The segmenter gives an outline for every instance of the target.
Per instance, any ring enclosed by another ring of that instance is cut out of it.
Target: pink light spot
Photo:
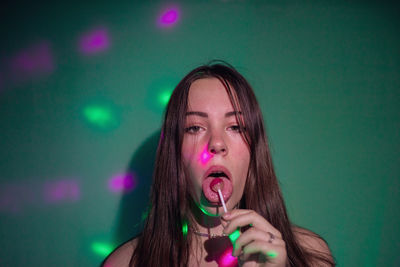
[[[16,214],[34,208],[41,208],[46,204],[50,204],[71,202],[75,202],[80,199],[80,188],[76,180],[66,179],[58,180],[49,181],[44,183],[40,182],[28,182],[16,183],[0,184],[0,213],[4,212]]]
[[[59,181],[54,181],[46,183],[44,186],[44,196],[47,203],[68,202],[74,202],[80,199],[80,188],[77,182],[73,180],[57,180]]]
[[[205,165],[212,157],[212,156],[208,151],[208,147],[206,146],[203,151],[202,151],[200,155],[200,159],[201,163]]]
[[[238,266],[238,261],[237,257],[232,256],[232,253],[233,249],[231,245],[221,256],[218,261],[219,266],[224,267],[229,267]]]
[[[109,180],[108,185],[110,190],[115,193],[126,193],[133,190],[136,186],[136,180],[133,174],[131,173],[122,173],[124,174],[119,174],[115,175]]]
[[[79,41],[79,46],[81,53],[89,55],[90,54],[95,54],[104,51],[108,49],[110,45],[110,40],[109,35],[107,30],[103,28],[99,28],[86,33],[82,35]]]
[[[168,9],[162,13],[159,19],[159,25],[162,27],[170,27],[174,25],[178,21],[179,17],[179,12],[177,8],[170,8]]]
[[[24,80],[31,77],[47,75],[54,71],[54,61],[52,51],[48,42],[44,41],[39,43],[38,43],[31,46],[18,52],[15,56],[11,58],[10,65],[10,70],[11,74],[15,80]]]

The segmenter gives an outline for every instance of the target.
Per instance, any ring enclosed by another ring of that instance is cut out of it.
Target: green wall
[[[292,221],[322,235],[328,242],[339,266],[399,266],[400,177],[400,64],[399,5],[389,2],[306,1],[306,5],[298,1],[212,0],[173,2],[179,13],[178,22],[168,27],[160,27],[157,23],[159,16],[170,5],[163,1],[90,2],[78,4],[64,3],[33,3],[3,4],[0,14],[0,266],[97,266],[112,248],[138,231],[147,202],[155,149],[164,106],[160,98],[169,92],[190,69],[216,58],[228,61],[247,77],[253,86],[264,114],[271,143],[275,164]],[[118,174],[131,173],[133,177],[133,189],[125,193],[118,188]],[[90,33],[99,35],[88,51],[78,45]]]

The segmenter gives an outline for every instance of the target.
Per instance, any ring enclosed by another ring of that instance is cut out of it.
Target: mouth
[[[209,168],[205,173],[203,179],[202,186],[202,190],[204,195],[208,202],[217,205],[221,205],[220,197],[218,191],[214,187],[215,183],[219,184],[219,188],[221,192],[223,198],[226,203],[231,196],[233,191],[232,175],[228,169],[223,166],[216,165]],[[215,181],[220,180],[217,182]]]
[[[209,177],[220,178],[225,178],[229,180],[231,180],[231,174],[228,169],[223,166],[211,166],[206,172],[204,176],[204,180],[205,179]]]

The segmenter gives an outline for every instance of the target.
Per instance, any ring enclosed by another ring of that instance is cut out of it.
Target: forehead
[[[216,78],[203,78],[197,80],[193,82],[189,89],[188,104],[188,110],[201,110],[207,112],[215,111],[220,110],[225,112],[232,111],[233,107],[228,95],[227,90],[220,80]]]

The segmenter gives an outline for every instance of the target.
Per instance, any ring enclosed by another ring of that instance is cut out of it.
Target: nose
[[[222,135],[214,132],[214,133],[211,134],[209,142],[208,149],[210,154],[215,155],[219,154],[224,156],[225,155],[228,153],[228,147]]]

